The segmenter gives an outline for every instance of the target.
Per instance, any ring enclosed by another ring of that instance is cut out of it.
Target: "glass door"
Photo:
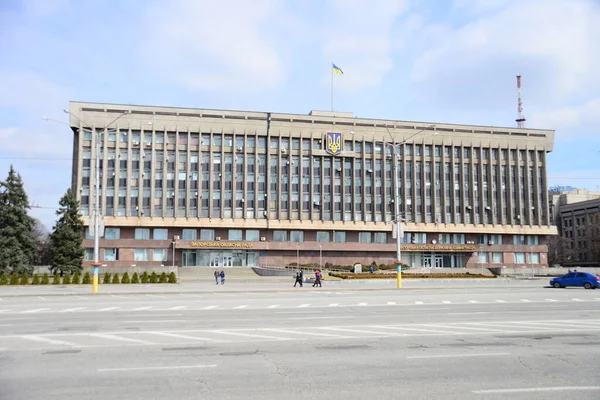
[[[210,257],[210,266],[213,267],[218,267],[221,265],[220,258],[220,253],[216,252],[211,252]]]
[[[223,267],[232,267],[233,265],[233,257],[231,252],[224,252],[223,254],[222,252]]]
[[[435,268],[443,268],[443,256],[439,255],[436,255],[435,258]]]
[[[430,255],[423,255],[423,267],[428,268],[432,268],[432,256]]]

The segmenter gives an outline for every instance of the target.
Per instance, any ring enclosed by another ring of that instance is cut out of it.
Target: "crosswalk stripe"
[[[271,305],[266,308],[269,308],[270,309],[279,307],[279,305]]]
[[[284,338],[280,337],[255,334],[241,332],[225,331],[221,331],[217,330],[215,331],[211,331],[213,332],[221,334],[226,334],[228,335],[239,336],[257,338],[272,339],[285,341],[288,340],[293,340],[290,338]]]
[[[503,300],[495,300],[495,302],[500,303],[505,303],[505,301]]]
[[[415,301],[414,303],[418,305],[421,305],[425,303],[422,301]]]
[[[97,311],[107,311],[119,309],[121,307],[110,307],[106,308],[100,309]]]
[[[479,303],[479,301],[475,300],[468,300],[469,304],[470,303],[476,304],[474,303]]]
[[[35,309],[23,311],[20,313],[35,313],[37,312],[49,310],[49,308],[41,308],[39,309]]]
[[[8,312],[12,310],[9,309],[4,309],[0,310],[0,312]]]
[[[167,310],[178,310],[186,308],[188,306],[175,306],[177,307],[172,307]]]
[[[328,305],[330,306],[328,307],[337,307],[341,304],[337,303],[333,303]]]
[[[74,344],[61,340],[57,340],[48,338],[43,336],[31,335],[23,335],[22,338],[34,341],[41,342],[49,344],[65,346],[75,346]]]
[[[145,307],[141,307],[133,309],[134,311],[138,311],[150,309],[152,308],[151,306],[147,306]]]
[[[573,298],[572,301],[576,301],[579,302],[584,301],[584,300],[576,298]]]
[[[391,302],[387,302],[387,305],[396,305],[396,302],[395,302],[389,301]]]
[[[384,329],[389,329],[403,331],[410,331],[423,333],[425,332],[429,333],[442,334],[448,334],[455,335],[460,334],[460,332],[450,331],[435,330],[419,328],[402,327],[396,326],[372,326],[374,327]]]
[[[502,330],[494,329],[482,328],[468,327],[460,326],[460,327],[441,324],[427,324],[424,326],[435,327],[448,328],[452,329],[469,330],[483,331],[496,332],[502,332]]]
[[[149,345],[155,344],[152,342],[136,339],[123,337],[115,335],[109,334],[91,333],[93,334],[89,334],[89,336],[97,337],[99,338],[112,340],[129,342],[134,343]]]
[[[325,337],[346,338],[350,338],[350,336],[346,336],[333,334],[324,333],[320,333],[301,331],[295,331],[283,329],[279,329],[269,328],[268,329],[264,329],[262,330],[270,331],[278,333],[287,333],[305,335],[316,336]]]
[[[451,301],[442,301],[443,304],[451,304]]]
[[[520,299],[521,302],[531,302],[531,300],[525,299]]]
[[[357,304],[360,306],[366,306],[369,304],[365,302],[362,302]]]
[[[243,309],[248,307],[248,305],[242,305],[234,307],[234,309]]]
[[[319,327],[316,329],[325,330],[330,330],[334,331],[347,332],[365,334],[371,335],[392,336],[402,336],[402,334],[394,333],[388,333],[384,332],[367,330],[359,329],[341,328],[335,327]]]
[[[211,338],[199,337],[169,332],[151,332],[151,334],[156,335],[175,338],[184,339],[188,339],[198,341],[208,341],[224,343],[225,341],[220,340]]]
[[[299,308],[306,308],[310,306],[310,304],[302,304],[297,307]]]
[[[219,306],[214,306],[214,305],[212,306],[208,306],[201,309],[204,310],[208,310],[213,309],[218,307]]]
[[[558,302],[558,300],[552,299],[545,299],[546,301],[551,302]]]
[[[75,308],[67,309],[60,311],[63,312],[72,312],[82,310],[86,308],[84,307],[79,307]]]

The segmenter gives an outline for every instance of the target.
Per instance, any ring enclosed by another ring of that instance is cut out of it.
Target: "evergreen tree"
[[[33,264],[36,253],[36,242],[33,231],[34,225],[34,219],[28,215],[29,201],[23,186],[22,178],[11,165],[7,179],[0,182],[0,272],[16,272],[20,274],[29,274],[33,272]]]
[[[51,243],[51,271],[73,273],[83,271],[82,263],[84,254],[84,250],[82,246],[83,234],[83,222],[79,214],[79,203],[76,199],[71,189],[68,189],[59,202],[60,208],[56,213],[59,218],[50,237]]]

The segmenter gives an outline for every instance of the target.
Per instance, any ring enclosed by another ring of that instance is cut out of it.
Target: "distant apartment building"
[[[595,199],[572,202],[566,202],[557,206],[557,224],[559,228],[560,235],[564,238],[568,239],[571,250],[567,256],[568,260],[566,264],[571,265],[594,267],[600,267],[600,193],[596,192],[598,194]],[[595,192],[586,192],[586,197],[593,197]]]
[[[71,102],[71,124],[74,134],[73,186],[80,201],[87,234],[84,244],[88,265],[93,255],[93,237],[88,227],[93,223],[94,179],[99,174],[101,193],[99,198],[101,219],[106,228],[100,242],[100,262],[107,265],[175,265],[188,268],[301,264],[394,263],[396,246],[392,227],[395,219],[403,218],[402,261],[408,266],[450,268],[456,267],[547,266],[546,236],[557,233],[550,216],[547,180],[547,154],[553,150],[554,131],[545,130],[356,118],[350,113],[314,111],[306,115],[275,113]],[[395,216],[395,201],[400,201],[402,216]],[[96,152],[95,141],[100,139],[100,152]],[[394,168],[398,168],[399,180],[394,180]],[[94,160],[98,157],[101,163],[97,171]],[[122,115],[108,130],[106,125]],[[395,158],[393,146],[399,151]]]

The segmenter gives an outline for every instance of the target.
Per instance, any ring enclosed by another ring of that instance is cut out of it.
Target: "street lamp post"
[[[394,145],[393,158],[394,156],[394,163],[395,197],[394,203],[395,207],[396,236],[396,257],[397,279],[397,288],[401,288],[402,284],[401,265],[402,267],[401,254],[401,246],[402,224],[400,205],[401,197],[399,181],[399,175],[398,160],[399,156],[397,148],[401,145]]]
[[[322,260],[322,246],[323,245],[319,244],[320,249],[319,254],[319,265],[320,269],[323,269]]]

